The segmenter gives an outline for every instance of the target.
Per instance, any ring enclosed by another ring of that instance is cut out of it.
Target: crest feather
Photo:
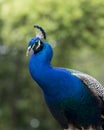
[[[46,34],[43,28],[37,25],[34,25],[34,28],[37,28],[38,30],[36,33],[36,37],[39,37],[41,39],[46,39]]]

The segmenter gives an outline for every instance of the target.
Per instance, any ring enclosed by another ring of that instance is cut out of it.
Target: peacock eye
[[[35,42],[35,45],[34,43],[33,49],[34,53],[37,53],[43,49],[43,42],[39,40],[40,41]]]
[[[41,41],[37,41],[36,43],[35,41],[35,46],[39,46],[39,42]]]

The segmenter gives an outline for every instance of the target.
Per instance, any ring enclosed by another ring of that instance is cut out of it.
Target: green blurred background
[[[104,0],[0,0],[0,130],[60,130],[60,127],[57,123],[53,118],[45,104],[42,92],[36,83],[32,79],[29,73],[28,68],[28,63],[29,57],[25,56],[28,42],[31,38],[35,36],[35,30],[33,29],[33,25],[40,25],[46,30],[47,34],[47,41],[52,45],[54,52],[54,56],[52,62],[53,66],[63,66],[69,68],[73,68],[87,73],[97,78],[104,86]]]

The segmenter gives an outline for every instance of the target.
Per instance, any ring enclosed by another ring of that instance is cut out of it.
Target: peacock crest
[[[37,25],[33,25],[35,26],[33,27],[38,29],[36,32],[36,37],[39,37],[40,39],[44,39],[45,41],[46,37],[46,33],[43,28]]]

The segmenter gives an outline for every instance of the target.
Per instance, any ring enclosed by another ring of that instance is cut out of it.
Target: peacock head
[[[36,33],[36,37],[32,38],[29,43],[28,46],[28,48],[26,53],[27,57],[29,53],[34,53],[35,54],[39,52],[43,49],[44,45],[44,41],[46,38],[46,34],[42,27],[39,26],[35,26],[33,27],[38,29],[38,31]]]

